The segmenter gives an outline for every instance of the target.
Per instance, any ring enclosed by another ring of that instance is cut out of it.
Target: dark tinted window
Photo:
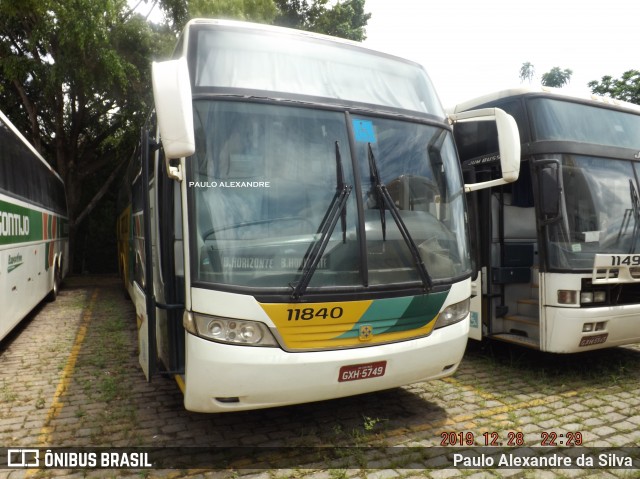
[[[640,149],[640,115],[596,106],[542,98],[529,99],[529,109],[531,113],[533,132],[536,140],[554,140],[573,141],[635,149]]]
[[[0,120],[0,190],[8,195],[42,207],[63,215],[67,215],[66,200],[63,183],[5,123]]]

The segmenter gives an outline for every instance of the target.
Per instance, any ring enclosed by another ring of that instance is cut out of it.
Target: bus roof
[[[294,35],[345,44],[366,48],[359,42],[317,33],[278,26],[233,20],[199,18],[189,20],[185,27],[185,31],[193,25],[215,25],[224,26],[255,31],[260,31]]]
[[[319,41],[345,45],[353,47],[370,52],[372,54],[384,56],[399,61],[415,65],[421,69],[426,70],[424,66],[412,60],[379,50],[372,49],[359,42],[329,35],[279,26],[241,21],[233,20],[201,18],[194,18],[187,22],[181,35],[185,37],[191,27],[197,25],[206,25],[228,27],[240,30],[241,29],[246,31],[272,33],[295,36]],[[184,41],[182,55],[186,53],[187,45]]]
[[[542,86],[537,88],[533,87],[521,87],[497,91],[457,104],[451,111],[454,113],[465,111],[477,108],[482,105],[503,99],[516,96],[539,96],[599,104],[617,109],[629,110],[634,113],[640,114],[640,105],[612,98],[594,94],[588,94],[578,93],[574,90],[567,88],[555,88]]]

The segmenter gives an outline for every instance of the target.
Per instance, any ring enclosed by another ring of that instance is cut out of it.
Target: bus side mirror
[[[520,139],[517,125],[513,117],[509,115],[502,110],[497,108],[487,108],[478,110],[450,114],[449,119],[455,129],[457,124],[462,123],[486,121],[494,121],[496,125],[500,164],[501,166],[502,178],[471,184],[465,184],[465,192],[469,192],[512,182],[518,179],[520,167]]]
[[[195,147],[191,88],[187,63],[185,57],[180,59],[152,63],[152,82],[155,107],[160,136],[167,163],[167,172],[171,178],[181,179],[181,174],[178,167],[171,164],[170,160],[194,155]]]

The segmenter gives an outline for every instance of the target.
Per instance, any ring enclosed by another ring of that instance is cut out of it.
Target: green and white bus
[[[68,269],[68,227],[66,198],[63,181],[7,118],[4,114],[0,111],[0,303],[2,310],[0,317],[0,339],[4,338],[36,305],[46,297],[53,300]]]
[[[522,166],[518,182],[470,194],[469,200],[475,261],[480,273],[474,284],[477,292],[472,304],[471,338],[491,337],[554,353],[570,353],[640,342],[640,203],[638,194],[640,173],[640,106],[602,97],[574,96],[562,90],[544,88],[504,90],[457,105],[455,112],[487,107],[503,109],[516,119],[521,139]],[[460,128],[456,132],[466,178],[488,179],[498,174],[495,162],[489,161],[498,146],[486,143],[486,132]]]
[[[459,365],[467,343],[471,278],[465,191],[452,133],[455,122],[480,121],[497,124],[503,164],[501,176],[490,185],[516,179],[519,167],[519,144],[514,120],[495,109],[447,117],[423,68],[415,63],[364,48],[358,43],[277,27],[216,20],[193,20],[186,26],[172,60],[152,64],[155,111],[143,133],[137,162],[129,171],[129,206],[123,206],[118,231],[129,236],[121,244],[121,266],[137,311],[141,365],[149,378],[160,368],[177,379],[187,409],[205,412],[237,411],[328,399],[374,391],[451,375]]]

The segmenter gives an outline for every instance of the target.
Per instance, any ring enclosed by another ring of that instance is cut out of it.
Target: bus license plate
[[[385,375],[387,361],[379,361],[370,363],[345,366],[340,368],[338,381],[342,382],[358,380],[379,377]]]
[[[598,344],[602,344],[605,343],[608,337],[608,333],[598,334],[600,335],[582,337],[579,344],[579,347],[583,347],[590,346]]]

